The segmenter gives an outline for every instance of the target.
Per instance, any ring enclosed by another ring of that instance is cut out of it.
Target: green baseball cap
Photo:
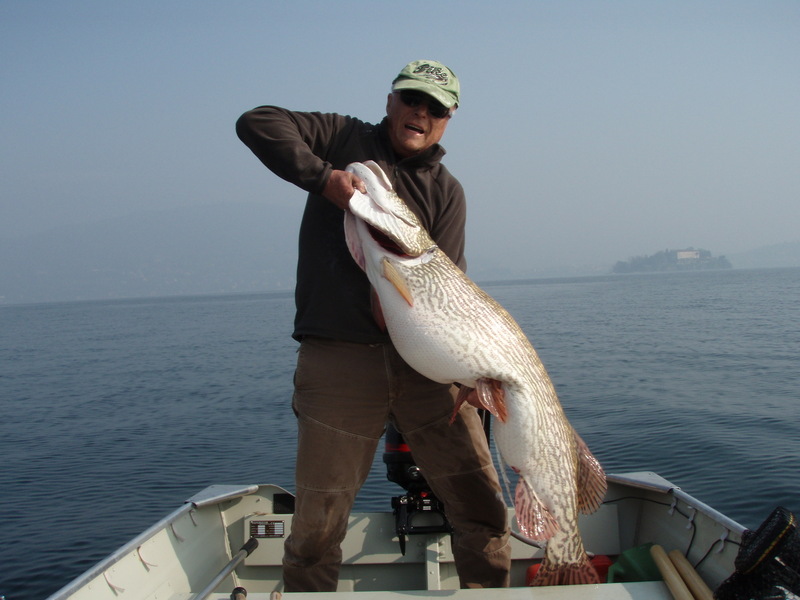
[[[417,60],[406,65],[394,80],[392,86],[392,91],[407,90],[416,90],[431,96],[448,108],[457,107],[460,101],[460,85],[457,77],[449,68],[439,62],[431,60]]]

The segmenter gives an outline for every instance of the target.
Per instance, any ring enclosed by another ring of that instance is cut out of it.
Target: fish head
[[[364,182],[367,192],[355,191],[349,202],[350,213],[367,224],[370,235],[382,248],[395,254],[410,257],[418,257],[429,251],[435,244],[417,217],[393,189],[385,173],[374,161],[369,161],[362,163],[352,163],[345,169],[356,175]]]

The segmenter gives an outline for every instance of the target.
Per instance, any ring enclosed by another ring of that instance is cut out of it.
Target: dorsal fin
[[[587,514],[595,512],[604,499],[607,489],[607,483],[604,470],[599,461],[595,458],[582,438],[573,429],[578,459],[578,472],[577,476],[578,508],[582,513]]]

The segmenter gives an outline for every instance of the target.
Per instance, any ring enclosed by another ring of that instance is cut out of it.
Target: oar
[[[651,555],[673,597],[676,600],[694,600],[693,596],[673,564],[661,546],[656,544],[650,548]]]
[[[192,598],[192,600],[203,600],[208,597],[225,578],[248,556],[258,547],[258,541],[254,538],[250,538],[205,588]]]
[[[695,598],[699,600],[713,600],[713,593],[700,576],[691,564],[678,549],[671,551],[668,555],[683,579],[692,592]]]

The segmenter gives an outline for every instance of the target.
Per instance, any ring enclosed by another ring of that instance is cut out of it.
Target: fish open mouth
[[[399,244],[390,238],[390,237],[373,226],[368,224],[368,228],[371,236],[382,248],[398,256],[409,256],[399,245]]]

